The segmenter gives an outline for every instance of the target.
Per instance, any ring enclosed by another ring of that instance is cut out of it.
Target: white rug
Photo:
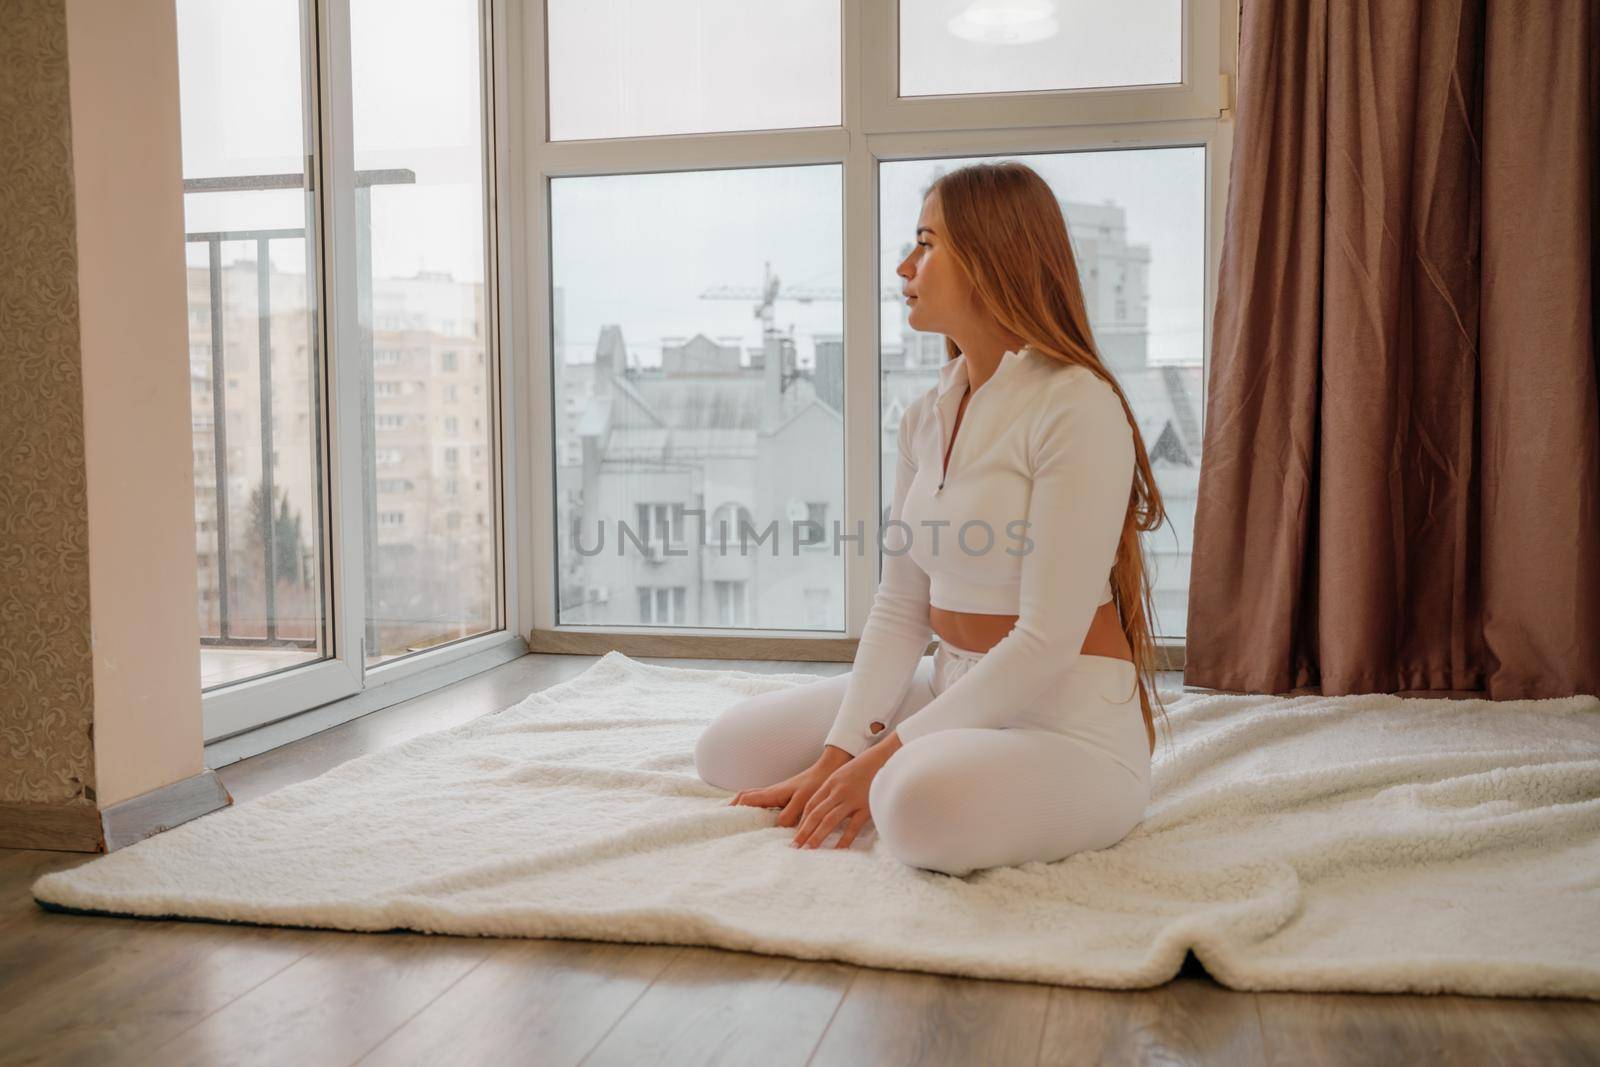
[[[1281,698],[1168,694],[1174,745],[1161,736],[1147,820],[1118,846],[1053,862],[977,871],[963,879],[906,866],[884,852],[870,823],[849,849],[793,850],[774,810],[726,806],[731,794],[700,782],[693,769],[693,742],[715,713],[741,696],[809,681],[813,676],[659,667],[610,652],[581,675],[499,712],[347,762],[320,777],[215,813],[34,883],[39,902],[66,909],[359,930],[696,944],[889,968],[1110,988],[1153,987],[1173,977],[1190,948],[1216,980],[1236,989],[1600,997],[1600,700],[1590,697],[1502,703],[1367,696]]]

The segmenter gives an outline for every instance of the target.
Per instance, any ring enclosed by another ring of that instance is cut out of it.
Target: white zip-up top
[[[970,397],[946,465],[944,460],[969,375],[964,353],[941,366],[938,383],[909,406],[900,423],[893,505],[883,536],[884,570],[860,640],[846,694],[825,743],[859,755],[875,735],[870,724],[883,721],[901,699],[932,636],[929,608],[1019,616],[1012,630],[951,686],[896,727],[903,744],[940,728],[1001,726],[1040,697],[1077,660],[1098,606],[1113,599],[1109,578],[1131,499],[1135,461],[1132,429],[1115,390],[1085,367],[1063,364],[1026,346],[1004,354],[995,372]]]

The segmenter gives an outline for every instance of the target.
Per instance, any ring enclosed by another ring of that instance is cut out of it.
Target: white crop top
[[[1135,459],[1132,429],[1115,389],[1086,368],[1063,364],[1026,347],[1004,353],[996,370],[970,397],[945,468],[944,458],[968,379],[965,354],[943,363],[937,384],[911,404],[901,420],[893,504],[885,531],[882,576],[862,633],[846,693],[825,743],[858,755],[875,736],[869,724],[884,721],[902,697],[931,638],[930,606],[955,611],[1019,616],[1012,629],[957,681],[896,727],[902,743],[942,728],[1001,725],[1039,698],[1077,659],[1098,606],[1113,599],[1109,578],[1131,499]]]

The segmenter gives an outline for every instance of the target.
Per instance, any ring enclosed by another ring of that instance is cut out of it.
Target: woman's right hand
[[[777,822],[778,827],[791,827],[797,825],[810,798],[837,768],[850,761],[852,757],[842,749],[825,746],[822,754],[812,766],[789,778],[770,786],[740,792],[729,802],[730,806],[743,805],[782,809]]]

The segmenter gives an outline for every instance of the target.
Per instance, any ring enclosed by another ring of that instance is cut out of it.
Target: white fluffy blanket
[[[694,773],[692,746],[705,723],[738,697],[810,681],[813,676],[654,666],[612,651],[579,676],[490,715],[347,762],[320,777],[209,815],[34,883],[39,902],[68,909],[372,931],[400,928],[448,934],[696,944],[889,968],[1111,988],[1151,987],[1172,978],[1191,948],[1214,978],[1235,989],[1600,997],[1600,700],[1590,697],[1514,702],[1357,696],[1287,698],[1166,693],[1174,743],[1161,736],[1146,821],[1115,847],[1053,862],[983,870],[961,879],[904,865],[880,848],[870,823],[849,849],[793,850],[774,810],[736,807]]]

